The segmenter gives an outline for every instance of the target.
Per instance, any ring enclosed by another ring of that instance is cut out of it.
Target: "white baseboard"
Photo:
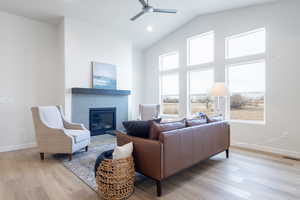
[[[300,152],[292,151],[281,149],[265,146],[260,145],[252,144],[237,142],[232,142],[232,146],[241,147],[241,148],[245,148],[253,150],[263,151],[265,152],[277,154],[284,156],[291,157],[293,158],[300,159]]]
[[[36,147],[36,143],[26,143],[28,144],[23,144],[13,145],[0,147],[0,152],[6,152],[19,150],[23,149]]]

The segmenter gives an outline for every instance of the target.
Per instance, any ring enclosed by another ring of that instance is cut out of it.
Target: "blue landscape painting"
[[[115,85],[117,84],[116,79],[116,66],[111,64],[102,63],[96,62],[92,62],[93,78],[93,88],[100,89],[116,89],[117,86]]]

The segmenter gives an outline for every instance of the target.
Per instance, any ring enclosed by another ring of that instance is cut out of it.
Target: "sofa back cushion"
[[[186,126],[188,127],[202,125],[207,123],[207,118],[197,118],[193,119],[187,119],[186,122]]]
[[[149,139],[158,140],[161,132],[169,131],[184,128],[186,127],[186,119],[182,119],[184,120],[174,122],[160,123],[152,122],[150,129],[149,135]]]
[[[132,121],[124,121],[123,124],[124,128],[125,128],[128,135],[138,137],[145,138],[149,138],[149,135],[150,127],[152,123],[152,121],[157,122],[155,123],[160,123],[161,119],[162,118],[159,118],[157,119],[145,121],[138,120]]]

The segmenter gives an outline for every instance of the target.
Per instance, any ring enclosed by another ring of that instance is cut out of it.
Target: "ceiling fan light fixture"
[[[153,32],[153,27],[149,25],[146,27],[147,32],[148,31],[149,32]]]

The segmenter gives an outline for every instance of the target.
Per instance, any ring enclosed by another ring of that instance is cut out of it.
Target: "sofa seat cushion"
[[[174,122],[162,123],[160,123],[152,122],[150,129],[149,135],[149,139],[158,140],[161,132],[169,131],[184,128],[186,127],[186,119],[182,119],[184,120]]]
[[[145,138],[149,138],[149,134],[150,128],[152,121],[156,121],[154,122],[160,123],[161,119],[162,118],[157,118],[159,119],[155,119],[146,121],[139,120],[133,121],[124,121],[123,124],[124,128],[125,128],[128,135],[138,137]]]
[[[65,133],[74,138],[75,143],[79,143],[85,140],[91,139],[90,138],[90,132],[87,130],[75,130],[65,129],[65,131],[64,129]]]

